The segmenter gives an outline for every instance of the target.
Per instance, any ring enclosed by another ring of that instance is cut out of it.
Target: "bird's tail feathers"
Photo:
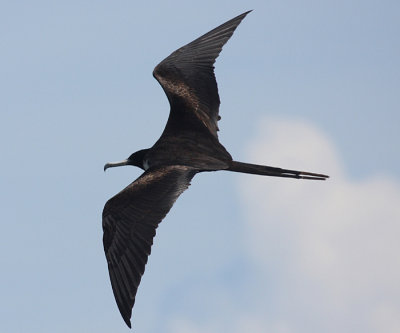
[[[322,174],[301,171],[291,170],[274,167],[253,164],[245,163],[234,161],[232,161],[231,165],[228,169],[229,171],[261,175],[278,177],[282,177],[302,179],[322,180],[326,180],[329,176]]]

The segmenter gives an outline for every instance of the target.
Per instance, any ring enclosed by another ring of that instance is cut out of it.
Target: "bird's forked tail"
[[[261,175],[279,177],[284,177],[302,179],[322,180],[326,180],[329,176],[322,174],[300,171],[291,170],[274,167],[253,164],[245,163],[234,161],[232,161],[231,165],[227,170],[235,172],[239,172],[244,173]]]

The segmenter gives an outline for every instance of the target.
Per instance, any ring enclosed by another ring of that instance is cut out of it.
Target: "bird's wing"
[[[169,100],[171,107],[170,116],[166,127],[164,133],[169,131],[177,127],[185,126],[185,122],[189,124],[191,128],[198,123],[202,123],[216,138],[218,129],[217,125],[220,101],[214,71],[214,64],[216,59],[221,51],[223,46],[229,39],[237,27],[243,19],[249,12],[246,12],[228,21],[188,44],[178,49],[156,66],[153,72],[153,75],[161,85],[165,92]]]
[[[102,223],[103,227],[103,243],[113,291],[119,310],[125,322],[131,328],[130,319],[132,310],[135,300],[137,289],[144,271],[158,225],[166,215],[178,197],[189,185],[196,171],[190,167],[182,166],[167,166],[153,170],[149,170],[119,193],[108,201],[104,207]]]

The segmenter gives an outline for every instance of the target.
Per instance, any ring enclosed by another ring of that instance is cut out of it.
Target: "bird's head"
[[[146,154],[149,149],[144,149],[136,152],[131,155],[126,159],[118,162],[112,162],[105,164],[104,169],[104,171],[109,168],[114,167],[129,165],[136,166],[144,170],[145,170],[144,162],[144,158]]]

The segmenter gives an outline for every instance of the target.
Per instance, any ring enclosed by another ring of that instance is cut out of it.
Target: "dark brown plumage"
[[[325,175],[284,169],[233,161],[231,156],[219,141],[217,133],[218,127],[220,101],[214,71],[214,63],[223,47],[243,19],[250,12],[246,12],[225,23],[174,52],[154,68],[153,74],[165,91],[171,107],[167,124],[161,136],[151,148],[141,150],[133,154],[126,160],[114,163],[107,163],[104,168],[126,165],[134,165],[146,171],[135,181],[107,202],[103,211],[103,241],[113,292],[120,312],[127,325],[131,327],[130,320],[137,290],[146,265],[158,224],[162,221],[180,194],[187,189],[192,178],[199,172],[223,170],[271,176],[321,180],[329,177]]]
[[[103,242],[109,269],[112,287],[119,310],[126,323],[130,326],[131,311],[135,301],[135,295],[151,251],[151,247],[158,225],[168,212],[177,198],[189,186],[191,178],[196,174],[192,168],[184,166],[165,166],[150,172],[146,172],[134,182],[107,202],[103,211],[103,227],[104,235]]]

